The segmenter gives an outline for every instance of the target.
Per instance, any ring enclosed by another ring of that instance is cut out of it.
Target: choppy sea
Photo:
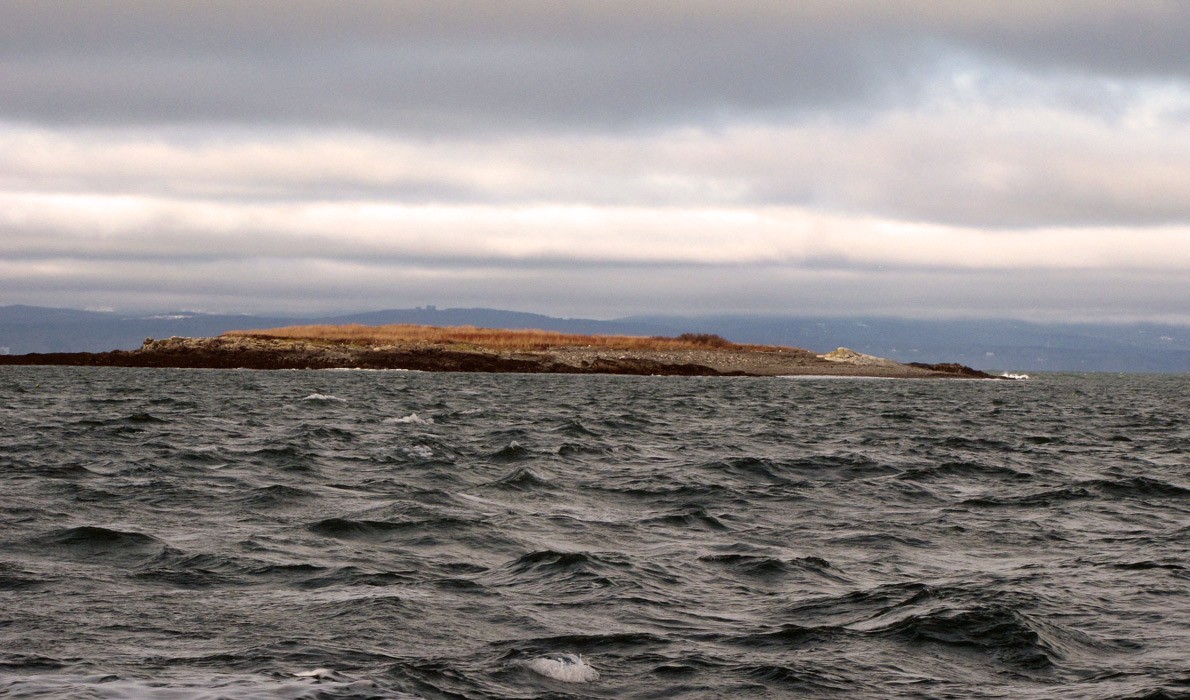
[[[1023,381],[713,378],[2,367],[0,382],[0,696],[106,698],[1169,698],[1190,696],[1190,376],[1044,375]]]

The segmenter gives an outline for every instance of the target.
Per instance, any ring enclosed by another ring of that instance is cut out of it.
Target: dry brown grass
[[[778,351],[787,349],[777,346],[735,344],[713,334],[683,334],[675,338],[660,337],[570,334],[539,330],[521,330],[491,329],[468,326],[443,327],[402,324],[371,326],[353,325],[313,325],[254,330],[227,331],[224,336],[295,339],[319,342],[340,342],[372,346],[395,345],[457,345],[503,351],[538,351],[568,347],[588,347],[613,350],[638,350],[661,351],[721,349],[725,350]]]

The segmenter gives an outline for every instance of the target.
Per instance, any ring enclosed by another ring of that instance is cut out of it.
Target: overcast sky
[[[1050,320],[1190,320],[1190,1],[1000,0],[981,2],[799,0],[528,2],[242,0],[86,2],[0,1],[0,303],[126,310],[190,309],[225,312],[336,312],[417,306],[483,306],[598,319],[640,313],[752,312],[809,315],[981,316]]]

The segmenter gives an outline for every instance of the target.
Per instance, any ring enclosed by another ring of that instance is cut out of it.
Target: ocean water
[[[1190,696],[1190,376],[1047,375],[1020,382],[493,375],[347,371],[285,372],[3,367],[0,378],[0,696],[107,698],[1169,698]]]

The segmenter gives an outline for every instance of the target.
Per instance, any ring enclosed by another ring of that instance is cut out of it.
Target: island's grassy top
[[[364,345],[432,344],[437,345],[464,345],[504,351],[539,351],[567,347],[588,347],[613,350],[643,350],[660,351],[713,349],[751,351],[784,351],[788,347],[735,344],[717,335],[688,333],[675,337],[660,337],[571,334],[539,330],[486,329],[469,326],[441,327],[404,324],[374,326],[352,325],[313,325],[254,330],[237,330],[225,332],[224,336],[295,339],[319,342],[342,342]]]

